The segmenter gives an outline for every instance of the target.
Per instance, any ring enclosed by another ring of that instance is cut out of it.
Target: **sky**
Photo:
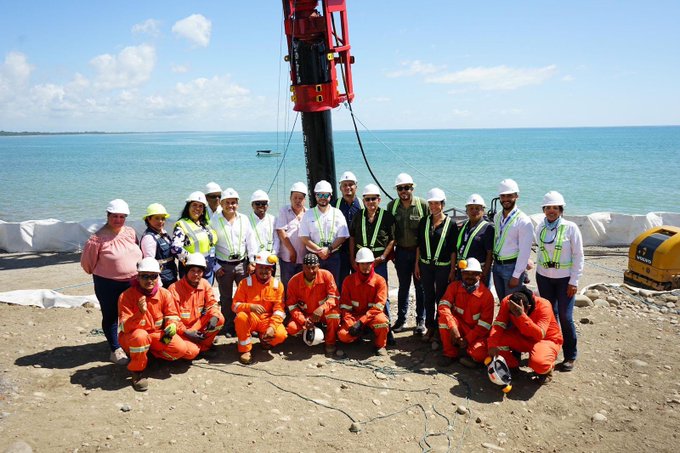
[[[432,0],[427,2],[348,0],[349,38],[356,61],[353,67],[355,99],[352,107],[358,119],[369,129],[426,129],[680,125],[680,1],[483,1]],[[0,18],[0,131],[276,131],[290,127],[294,117],[291,105],[281,2],[271,0],[241,2],[233,1],[30,1],[4,1]],[[332,114],[335,129],[351,129],[347,106],[341,106]]]

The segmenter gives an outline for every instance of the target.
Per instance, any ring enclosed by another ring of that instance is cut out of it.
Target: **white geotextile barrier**
[[[50,289],[37,289],[35,290],[18,290],[0,293],[0,302],[28,306],[35,306],[45,308],[73,308],[81,306],[88,302],[92,304],[94,308],[99,308],[99,303],[95,295],[83,296],[71,296],[65,295]]]

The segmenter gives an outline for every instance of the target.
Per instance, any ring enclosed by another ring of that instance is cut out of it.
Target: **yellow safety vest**
[[[214,238],[216,238],[216,232],[207,225],[207,230],[190,220],[184,219],[180,219],[175,225],[175,227],[179,226],[185,234],[189,240],[189,244],[184,247],[188,253],[193,253],[198,252],[204,255],[208,254],[214,245]],[[198,244],[198,250],[196,250],[196,244]]]

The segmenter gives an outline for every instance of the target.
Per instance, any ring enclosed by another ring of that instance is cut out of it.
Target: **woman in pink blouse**
[[[93,276],[95,294],[100,304],[102,315],[102,328],[111,349],[110,361],[120,365],[126,365],[129,360],[118,341],[118,298],[130,285],[131,279],[137,274],[136,265],[142,258],[142,254],[137,242],[137,237],[134,229],[125,225],[126,219],[130,212],[127,203],[119,198],[110,202],[107,208],[107,223],[91,236],[85,245],[81,257],[81,265],[85,272]]]

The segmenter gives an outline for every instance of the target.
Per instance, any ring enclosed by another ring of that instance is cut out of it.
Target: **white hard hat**
[[[362,194],[362,196],[371,195],[376,195],[380,196],[380,192],[381,192],[377,185],[373,184],[369,184],[364,187]]]
[[[516,193],[519,194],[519,188],[517,183],[512,179],[505,179],[500,182],[498,190],[498,194],[500,195]]]
[[[220,197],[224,200],[225,199],[233,198],[238,199],[240,198],[238,193],[232,188],[227,188],[222,192],[222,196]]]
[[[400,173],[396,178],[395,183],[395,187],[408,184],[415,186],[413,179],[409,174],[405,173]]]
[[[446,197],[444,191],[438,188],[433,188],[427,192],[426,199],[428,202],[435,201],[445,202],[446,201]]]
[[[120,199],[115,199],[110,201],[107,207],[106,212],[114,214],[122,214],[129,215],[130,213],[129,206],[124,200]]]
[[[512,379],[510,370],[503,356],[497,355],[492,359],[488,358],[485,362],[487,365],[487,371],[489,378],[493,383],[501,386],[505,386],[504,392],[510,392]]]
[[[204,192],[205,194],[216,193],[221,193],[222,191],[221,187],[216,183],[214,182],[210,182],[206,184]]]
[[[199,202],[207,206],[207,200],[203,192],[197,191],[191,193],[185,201],[188,203],[194,201]]]
[[[268,195],[265,191],[261,190],[257,190],[251,195],[250,202],[252,203],[256,201],[264,201],[269,202],[270,200]]]
[[[291,186],[290,191],[291,192],[298,192],[302,193],[306,195],[308,190],[308,188],[306,184],[302,182],[296,182]]]
[[[354,173],[350,171],[345,171],[342,175],[339,181],[339,183],[346,181],[358,182],[358,180]]]
[[[549,206],[565,206],[565,201],[563,197],[559,192],[555,191],[550,191],[545,194],[543,198],[542,207]]]
[[[314,192],[317,193],[328,193],[332,194],[333,190],[331,185],[328,181],[324,180],[320,180],[322,181],[317,182],[314,188]]]
[[[364,247],[359,249],[356,255],[355,262],[358,263],[371,263],[375,261],[374,255],[373,252],[368,248]]]
[[[465,206],[472,205],[479,205],[483,207],[486,207],[485,201],[481,195],[474,193],[468,199],[465,205]]]
[[[268,251],[265,250],[255,255],[255,264],[258,264],[268,266],[273,266],[277,264],[278,260],[277,256]]]
[[[155,258],[151,257],[144,258],[137,263],[137,271],[142,272],[155,273],[160,274],[161,270],[160,271],[160,266],[158,262]]]
[[[469,258],[464,260],[460,260],[458,265],[459,269],[463,272],[477,272],[481,273],[482,271],[481,265],[479,261],[475,258]]]
[[[199,253],[192,253],[188,255],[185,265],[185,267],[196,266],[201,267],[205,269],[207,266],[206,260],[203,254]]]
[[[314,346],[320,344],[324,341],[324,334],[322,330],[317,327],[312,327],[314,328],[305,329],[303,333],[304,342],[309,346]]]

